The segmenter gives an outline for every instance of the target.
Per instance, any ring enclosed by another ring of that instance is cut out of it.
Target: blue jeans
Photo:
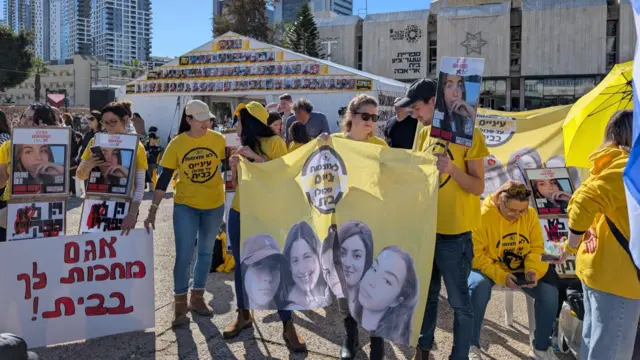
[[[633,351],[640,313],[640,300],[624,298],[613,294],[598,291],[583,284],[584,309],[585,313],[582,332],[582,342],[579,356],[580,360],[614,360],[632,360]]]
[[[224,205],[214,209],[202,210],[179,204],[174,204],[173,218],[176,250],[176,258],[174,266],[174,295],[182,295],[187,293],[189,287],[190,269],[196,240],[198,236],[197,249],[197,256],[194,268],[194,275],[192,289],[199,290],[205,289],[206,282],[210,271],[215,240],[223,220],[224,210]]]
[[[453,330],[454,342],[450,360],[467,360],[471,339],[471,331],[473,323],[473,312],[469,295],[467,280],[470,272],[473,255],[473,246],[470,232],[457,235],[448,235],[436,234],[436,241],[434,261],[427,302],[418,343],[418,347],[425,350],[430,350],[433,346],[438,310],[439,295],[441,287],[441,277],[445,282],[449,304],[454,309],[454,323]]]
[[[228,217],[228,229],[230,242],[235,262],[234,274],[235,276],[235,289],[238,309],[246,309],[244,302],[244,291],[241,267],[240,248],[240,238],[241,240],[240,231],[240,213],[231,208]],[[281,320],[285,322],[292,319],[292,312],[289,310],[278,310],[278,314]]]
[[[554,286],[544,282],[539,282],[535,288],[521,288],[525,293],[535,299],[535,319],[534,348],[537,350],[546,351],[551,345],[551,338],[553,331],[553,327],[556,317],[558,302],[558,289]],[[492,288],[495,284],[492,280],[477,270],[472,270],[468,280],[469,284],[469,290],[474,312],[474,317],[472,339],[471,345],[480,348],[480,336],[486,309],[491,296],[491,292]],[[519,276],[524,278],[524,274],[519,273],[514,275]]]

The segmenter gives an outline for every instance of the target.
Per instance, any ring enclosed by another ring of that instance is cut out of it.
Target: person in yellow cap
[[[228,223],[229,237],[236,264],[242,264],[240,246],[240,223],[241,219],[240,204],[241,189],[238,185],[238,165],[241,156],[246,161],[262,163],[287,155],[287,148],[283,139],[274,132],[272,128],[267,125],[269,114],[263,106],[255,101],[247,104],[240,104],[234,114],[237,120],[235,126],[242,145],[229,160],[232,170],[232,176],[236,191],[228,217]],[[236,318],[224,328],[223,337],[228,339],[235,337],[243,330],[252,326],[253,320],[242,295],[244,292],[242,271],[240,266],[235,267],[235,285],[238,313]],[[292,312],[288,310],[279,310],[278,313],[283,323],[283,337],[286,345],[294,352],[306,352],[306,345],[304,339],[297,334],[292,319]]]
[[[210,129],[213,116],[204,102],[197,100],[190,100],[184,110],[178,134],[168,145],[161,160],[163,170],[157,183],[152,204],[144,224],[148,231],[151,225],[154,229],[158,207],[175,172],[181,173],[175,186],[173,221],[176,250],[176,257],[174,267],[174,318],[172,324],[175,327],[187,324],[189,320],[187,316],[189,310],[204,316],[212,316],[213,312],[203,298],[206,283],[211,265],[214,245],[224,214],[225,186],[219,167],[225,155],[225,136]],[[190,275],[190,269],[197,237],[197,252],[190,297],[187,303]]]

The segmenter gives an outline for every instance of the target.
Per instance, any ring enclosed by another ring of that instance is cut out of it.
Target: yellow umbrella
[[[564,121],[563,127],[564,149],[567,166],[572,166],[588,168],[592,165],[588,160],[589,155],[599,147],[603,140],[605,128],[611,116],[619,110],[632,109],[633,105],[632,84],[633,61],[615,65],[608,75],[592,90],[580,98],[572,107]]]

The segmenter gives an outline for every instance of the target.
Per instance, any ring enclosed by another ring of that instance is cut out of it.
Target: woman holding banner
[[[236,190],[228,218],[228,225],[230,241],[236,264],[241,264],[240,251],[241,246],[240,229],[240,187],[238,183],[238,167],[241,157],[247,161],[262,163],[287,155],[287,149],[284,140],[267,125],[269,114],[259,102],[251,102],[247,104],[240,104],[233,114],[237,117],[235,126],[242,145],[230,159],[229,163],[232,169],[233,179]],[[283,323],[283,338],[288,348],[295,352],[306,352],[306,345],[304,339],[297,333],[293,323],[291,310],[279,309],[278,313]],[[252,326],[253,319],[243,298],[236,295],[238,311],[237,318],[227,325],[223,332],[223,337],[228,339],[235,337],[243,330]],[[240,267],[236,266],[235,270],[235,284],[236,294],[243,294],[243,275]]]
[[[469,353],[469,360],[482,360],[480,349],[480,334],[486,309],[491,296],[492,287],[497,284],[514,290],[520,289],[535,299],[535,314],[536,326],[533,347],[530,357],[535,360],[557,360],[552,348],[550,338],[552,334],[558,303],[558,293],[553,272],[548,272],[549,265],[541,260],[544,249],[544,241],[537,213],[529,204],[532,193],[522,182],[510,180],[499,188],[497,192],[485,199],[482,208],[482,226],[472,232],[474,256],[472,262],[472,270],[468,278],[470,296],[473,306],[474,316],[471,345]]]
[[[569,253],[576,253],[576,274],[583,284],[584,317],[580,355],[580,360],[615,359],[626,360],[632,358],[640,310],[640,273],[633,263],[629,249],[630,226],[622,174],[626,167],[632,142],[632,134],[633,110],[623,110],[613,115],[605,129],[604,141],[600,149],[595,151],[590,157],[592,164],[590,175],[574,193],[569,203],[568,212],[570,230],[568,239],[564,244],[564,253],[559,262],[563,262]]]
[[[82,160],[77,169],[76,176],[81,181],[87,180],[94,168],[100,168],[103,175],[106,179],[121,178],[128,178],[129,169],[122,166],[119,159],[119,149],[102,149],[105,157],[101,159],[100,157],[92,153],[91,148],[95,143],[95,137],[89,141],[89,142],[81,157]],[[139,142],[136,152],[135,173],[134,192],[128,213],[123,220],[121,227],[123,233],[127,233],[136,226],[139,211],[138,210],[144,194],[144,185],[145,173],[148,165],[143,144]],[[105,129],[109,135],[127,134],[126,125],[126,117],[128,113],[126,106],[122,103],[112,102],[104,107],[101,112],[101,119]]]
[[[210,119],[214,117],[211,113],[207,104],[198,100],[189,100],[183,112],[179,133],[168,145],[161,160],[162,172],[157,182],[152,203],[144,225],[148,230],[151,225],[155,230],[156,213],[175,172],[180,174],[175,187],[173,219],[176,253],[173,275],[174,279],[174,318],[171,326],[176,327],[190,323],[187,314],[190,310],[203,316],[212,316],[213,312],[204,299],[205,286],[211,266],[214,243],[224,216],[224,183],[219,169],[225,153],[225,139],[223,135],[210,129]],[[191,264],[197,239],[197,256],[194,266],[192,286],[188,297]]]

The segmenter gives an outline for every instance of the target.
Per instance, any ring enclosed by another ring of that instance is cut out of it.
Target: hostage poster
[[[155,326],[153,236],[143,229],[132,230],[128,236],[121,236],[119,232],[113,232],[0,243],[0,283],[4,287],[0,294],[0,323],[3,332],[10,332],[23,338],[33,348],[150,328]]]
[[[434,246],[439,177],[432,158],[423,154],[404,152],[349,140],[332,138],[327,142],[319,140],[281,158],[262,164],[242,162],[240,172],[241,203],[242,208],[240,266],[243,276],[243,299],[246,307],[253,309],[281,309],[298,310],[325,307],[340,297],[347,297],[351,313],[360,324],[374,335],[405,345],[417,343],[431,275]]]
[[[121,230],[122,223],[128,212],[129,202],[125,201],[90,199],[85,199],[82,209],[79,232],[81,234]]]
[[[90,148],[93,156],[100,159],[101,163],[91,171],[86,191],[88,195],[95,194],[100,194],[114,196],[128,196],[132,184],[135,171],[135,166],[136,152],[138,145],[138,137],[134,135],[111,135],[103,133],[97,133],[95,137],[94,145]]]
[[[32,197],[36,195],[59,195],[66,196],[69,178],[69,158],[70,130],[66,128],[14,128],[12,136],[11,175],[11,197]]]
[[[52,202],[12,203],[7,204],[8,217],[7,236],[7,241],[55,237],[65,235],[66,201],[54,201]]]

